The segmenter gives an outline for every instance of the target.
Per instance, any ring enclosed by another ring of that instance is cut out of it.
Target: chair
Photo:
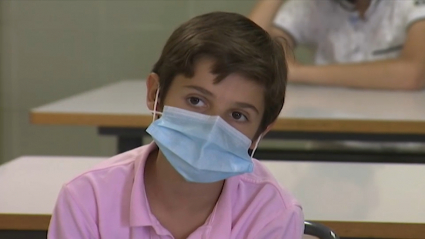
[[[304,235],[309,235],[314,236],[320,239],[339,239],[339,237],[331,230],[325,226],[321,224],[314,222],[305,221],[304,223],[305,227],[304,231]]]

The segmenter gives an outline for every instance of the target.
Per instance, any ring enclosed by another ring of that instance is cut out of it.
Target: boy
[[[425,85],[425,0],[289,0],[285,2],[281,0],[259,0],[249,17],[273,36],[280,36],[286,38],[291,46],[300,45],[306,45],[316,48],[315,59],[316,65],[303,65],[296,62],[289,62],[289,80],[293,82],[363,88],[401,90],[411,90],[422,89]]]
[[[266,133],[281,111],[284,100],[287,70],[283,50],[280,44],[272,39],[264,30],[248,19],[238,14],[217,12],[195,17],[175,30],[165,45],[161,56],[147,80],[147,107],[153,111],[154,121],[146,131],[155,139],[152,143],[116,156],[65,184],[59,196],[51,221],[48,238],[52,239],[83,238],[121,239],[130,238],[233,238],[237,239],[262,238],[297,239],[303,236],[303,217],[301,207],[288,192],[280,188],[269,172],[248,153],[249,149],[255,150],[259,140]]]

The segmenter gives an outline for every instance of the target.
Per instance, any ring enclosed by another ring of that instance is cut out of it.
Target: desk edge
[[[355,120],[333,119],[308,119],[286,118],[282,118],[277,120],[272,129],[274,131],[289,131],[312,132],[347,133],[363,133],[410,134],[425,134],[425,121],[404,121],[396,120],[392,121],[380,120]],[[123,127],[146,128],[152,123],[152,117],[148,115],[131,115],[97,114],[75,113],[54,113],[38,112],[30,111],[30,120],[32,124],[61,125],[75,125],[84,126],[107,127]]]

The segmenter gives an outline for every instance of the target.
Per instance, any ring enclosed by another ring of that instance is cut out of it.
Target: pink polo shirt
[[[144,184],[144,165],[149,153],[158,147],[152,143],[113,157],[101,163],[91,170],[80,175],[64,185],[59,195],[50,224],[48,235],[48,239],[155,239],[170,239],[174,237],[162,226],[151,212],[146,196]],[[189,239],[203,238],[208,239],[301,239],[304,227],[302,209],[295,199],[285,190],[280,187],[271,174],[259,161],[254,160],[254,172],[230,178],[226,180],[220,197],[212,213],[203,225],[190,235]]]

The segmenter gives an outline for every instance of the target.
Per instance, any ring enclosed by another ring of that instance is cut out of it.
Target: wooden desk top
[[[303,206],[306,219],[320,222],[333,228],[340,236],[347,237],[406,238],[423,239],[425,234],[425,165],[381,164],[359,163],[324,163],[269,161],[263,161],[275,176],[277,180],[296,196]],[[69,180],[98,163],[105,158],[63,157],[41,157],[22,157],[0,166],[0,229],[29,230],[46,230],[59,191],[63,183]]]
[[[286,102],[273,130],[280,131],[332,132],[359,133],[390,133],[425,134],[425,91],[415,92],[398,92],[333,88],[313,86],[288,85]],[[152,122],[151,114],[146,107],[146,89],[144,80],[127,80],[106,86],[45,105],[31,110],[31,122],[35,124],[74,125],[106,126],[115,127],[147,127]]]
[[[59,191],[63,184],[106,158],[82,157],[41,157],[24,157],[18,158],[0,166],[0,230],[47,230],[50,219]]]

